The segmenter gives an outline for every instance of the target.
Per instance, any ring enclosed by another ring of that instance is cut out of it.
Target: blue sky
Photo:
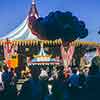
[[[98,29],[99,31],[100,25],[100,20],[99,22],[100,16],[100,0],[37,0],[36,5],[37,3],[37,6],[40,16],[45,16],[51,11],[61,10],[62,11],[70,11],[76,16],[80,18],[78,19],[85,21],[87,27],[89,31],[89,35],[85,40],[89,41],[93,41],[100,42],[100,35],[97,34]],[[29,11],[31,3],[31,0],[0,0],[0,36],[2,36],[6,35],[6,34],[14,29],[21,24],[27,15]]]

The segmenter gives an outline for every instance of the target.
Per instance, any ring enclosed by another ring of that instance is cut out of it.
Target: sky
[[[83,40],[87,41],[91,41],[100,42],[100,35],[97,34],[97,33],[100,28],[100,0],[37,0],[36,3],[39,14],[41,17],[45,16],[49,14],[49,12],[59,10],[64,12],[67,11],[73,12],[71,13],[76,16],[81,20],[82,20],[86,23],[86,27],[88,28],[89,33],[88,37]],[[28,14],[31,4],[31,0],[0,0],[0,36],[3,36],[7,34],[11,31],[13,30],[21,24],[24,20]]]

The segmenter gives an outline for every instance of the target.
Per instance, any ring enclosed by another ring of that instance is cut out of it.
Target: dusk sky
[[[70,11],[81,20],[83,20],[86,24],[87,27],[89,31],[89,35],[85,40],[89,41],[93,41],[100,42],[100,35],[97,34],[97,32],[100,28],[100,0],[37,0],[36,2],[38,11],[40,15],[40,16],[44,16],[48,15],[49,12],[58,10],[63,11]],[[5,35],[9,32],[13,30],[22,23],[28,14],[31,4],[31,0],[0,0],[0,36],[4,36]]]

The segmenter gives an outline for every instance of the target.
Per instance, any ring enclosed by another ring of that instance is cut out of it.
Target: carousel
[[[30,60],[28,64],[29,65],[59,65],[60,63],[60,59],[58,58],[52,58],[52,54],[47,54],[44,49],[43,44],[43,43],[42,41],[39,53],[37,55],[33,55],[33,59]]]

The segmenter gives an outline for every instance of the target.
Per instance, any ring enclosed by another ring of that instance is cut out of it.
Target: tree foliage
[[[84,21],[79,20],[76,16],[73,16],[71,12],[65,12],[57,11],[55,12],[51,12],[47,15],[49,16],[43,17],[41,17],[37,19],[37,20],[32,23],[32,27],[34,30],[35,31],[41,35],[41,36],[45,37],[50,40],[53,40],[61,38],[62,40],[67,41],[72,41],[77,39],[77,38],[81,39],[86,37],[88,34],[88,29],[87,29],[85,24]]]

